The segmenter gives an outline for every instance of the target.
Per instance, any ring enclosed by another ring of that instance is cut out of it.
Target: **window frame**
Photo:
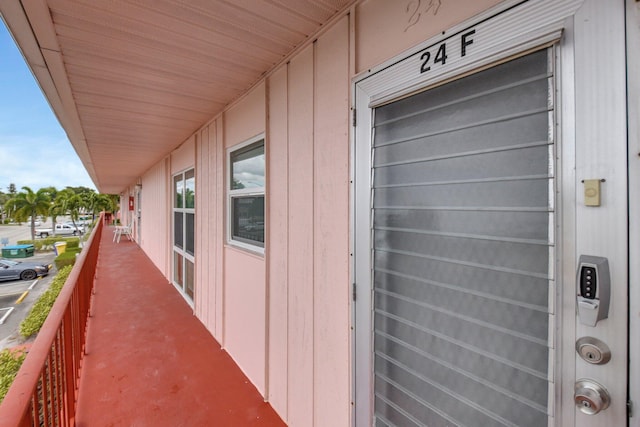
[[[196,286],[194,277],[191,290],[192,295],[188,292],[187,279],[187,262],[190,262],[195,269],[195,240],[196,234],[195,225],[196,203],[195,181],[196,175],[195,167],[191,167],[171,175],[171,228],[172,232],[171,239],[171,262],[172,268],[171,281],[176,288],[180,291],[188,302],[192,304],[195,299],[195,290]],[[190,253],[187,247],[187,215],[193,215],[193,235],[191,240],[193,244],[193,253]],[[176,214],[178,213],[182,215],[181,223],[182,227],[182,247],[176,245]],[[187,179],[192,179],[194,192],[192,200],[192,207],[187,207],[187,199],[186,192],[189,187],[187,184]],[[182,283],[176,282],[176,257],[182,257],[181,268],[182,276],[180,279]],[[177,194],[178,181],[182,195],[179,198]],[[181,202],[181,206],[177,206],[179,201]]]
[[[241,143],[228,148],[226,157],[226,212],[227,216],[226,221],[226,244],[260,255],[264,255],[266,235],[265,229],[263,227],[263,241],[259,242],[248,239],[244,239],[234,236],[234,223],[233,210],[234,200],[242,198],[253,197],[263,197],[263,212],[266,211],[266,183],[267,179],[266,162],[266,142],[265,135],[262,133],[251,138]],[[232,189],[232,184],[233,180],[232,173],[232,156],[240,151],[246,150],[253,145],[257,147],[262,145],[264,153],[264,185],[261,187],[257,187],[237,189]],[[266,226],[266,221],[263,219],[263,226]]]

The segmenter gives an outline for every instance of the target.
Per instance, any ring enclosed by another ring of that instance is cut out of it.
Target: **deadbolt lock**
[[[589,379],[581,379],[576,382],[574,398],[576,406],[582,413],[589,415],[594,415],[607,408],[610,403],[610,396],[607,390],[601,384]]]
[[[598,365],[606,364],[611,358],[611,352],[609,348],[605,343],[598,339],[593,337],[583,337],[578,339],[575,346],[577,352],[583,360],[591,364]]]

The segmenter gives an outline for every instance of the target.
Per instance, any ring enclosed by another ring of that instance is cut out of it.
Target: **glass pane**
[[[175,252],[174,253],[174,282],[181,287],[183,286],[183,257],[179,254]]]
[[[195,208],[195,172],[193,169],[185,172],[185,208]]]
[[[182,249],[183,247],[183,236],[184,232],[183,227],[183,213],[179,212],[174,212],[174,245]]]
[[[554,214],[549,191],[553,186],[549,114],[547,52],[541,51],[434,89],[375,109],[373,270],[374,300],[374,376],[376,425],[411,425],[546,426],[548,421],[549,323],[548,293],[553,279],[552,250],[549,222]]]
[[[174,208],[183,208],[183,189],[184,183],[182,178],[182,174],[174,177]]]
[[[186,217],[185,243],[185,249],[188,254],[194,255],[194,231],[195,215],[187,212]]]
[[[264,140],[231,153],[231,190],[250,188],[261,188],[265,186],[265,167]]]
[[[185,259],[186,274],[185,281],[185,292],[193,301],[194,295],[194,264],[188,260]]]
[[[264,247],[264,195],[255,196],[237,197],[232,199],[232,238],[239,241],[256,245],[260,247]]]

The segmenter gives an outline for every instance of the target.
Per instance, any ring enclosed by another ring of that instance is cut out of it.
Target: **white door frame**
[[[356,332],[354,342],[354,376],[355,426],[372,425],[372,356],[371,313],[372,301],[371,278],[371,172],[372,112],[375,107],[472,71],[484,68],[523,52],[558,41],[559,93],[557,114],[560,120],[558,135],[557,187],[559,191],[557,221],[558,251],[555,261],[559,287],[549,306],[560,308],[550,328],[555,328],[557,341],[551,354],[550,369],[551,383],[555,383],[555,399],[549,403],[550,423],[560,426],[622,425],[626,423],[628,268],[627,235],[627,115],[626,111],[624,3],[598,0],[549,0],[521,2],[507,1],[387,62],[355,79],[353,95],[357,126],[354,131],[354,206],[354,276],[358,291],[354,309]],[[580,324],[576,318],[575,274],[579,254],[603,256],[609,259],[613,288],[610,315],[594,328]],[[576,411],[573,404],[574,380],[583,377],[592,378],[606,386],[612,394],[611,407],[595,416],[588,416]],[[576,337],[595,336],[609,344],[614,355],[610,364],[599,366],[590,365],[577,357],[574,347]],[[584,207],[581,181],[585,179],[604,179],[601,207]],[[447,43],[448,63],[421,73],[425,57],[420,53],[438,47]],[[635,198],[636,215],[640,210],[640,202]],[[461,48],[467,42],[464,56]]]
[[[640,181],[640,77],[640,13],[640,2],[633,0],[626,0],[627,34],[627,67],[628,109],[629,181],[630,185],[629,192],[629,259],[633,260],[629,265],[629,279],[630,287],[629,291],[630,305],[630,328],[629,332],[630,340],[630,361],[629,384],[630,398],[635,414],[629,421],[629,426],[640,427],[640,418],[638,414],[640,402],[640,381],[638,381],[640,368],[640,261],[640,199],[639,185]]]

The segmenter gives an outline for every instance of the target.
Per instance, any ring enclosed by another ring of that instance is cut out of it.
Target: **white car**
[[[51,228],[41,228],[35,229],[35,235],[38,237],[46,237],[56,235],[62,236],[77,235],[84,233],[84,226],[77,224],[75,228],[72,223],[66,223],[62,224],[55,224],[55,230]]]

